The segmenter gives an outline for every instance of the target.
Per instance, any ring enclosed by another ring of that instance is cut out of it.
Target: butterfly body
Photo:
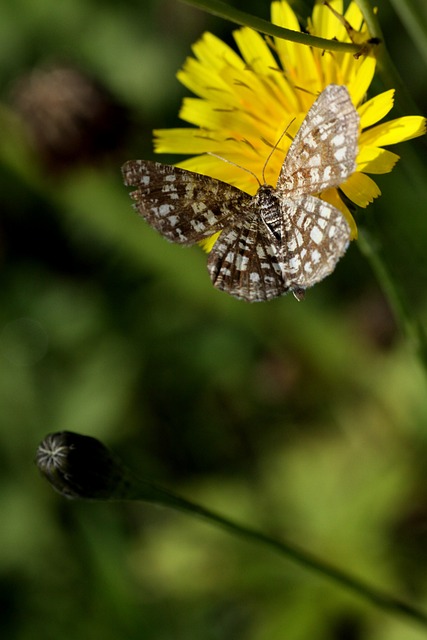
[[[238,298],[248,301],[268,300],[292,291],[299,301],[304,297],[304,291],[330,274],[347,248],[350,238],[350,228],[342,213],[336,208],[314,195],[328,188],[339,186],[356,169],[356,161],[359,118],[346,88],[338,85],[329,85],[312,106],[296,135],[285,159],[276,186],[261,185],[256,194],[252,196],[224,182],[179,168],[141,160],[127,162],[123,168],[125,184],[136,187],[131,194],[138,212],[168,240],[186,245],[193,244],[221,232],[208,256],[208,271],[214,286]]]
[[[269,185],[261,185],[253,199],[253,206],[259,213],[262,221],[271,235],[273,241],[282,244],[285,240],[285,228],[287,220],[282,216],[282,204],[280,196],[276,193],[276,189]]]

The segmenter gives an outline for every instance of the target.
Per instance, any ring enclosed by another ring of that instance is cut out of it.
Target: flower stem
[[[365,229],[359,228],[358,239],[357,243],[362,253],[370,264],[374,272],[382,290],[388,301],[396,319],[400,327],[420,361],[426,374],[427,374],[427,335],[422,325],[407,308],[404,296],[381,255],[379,246],[372,235]]]
[[[234,521],[149,482],[135,476],[99,441],[94,438],[70,432],[58,432],[47,436],[39,446],[36,457],[38,467],[56,490],[66,497],[97,500],[134,500],[152,503],[187,513],[199,517],[244,539],[264,546],[284,557],[301,565],[347,589],[389,613],[406,616],[427,628],[427,615],[416,607],[365,582],[328,563],[291,543],[279,541],[263,533]]]
[[[427,26],[425,16],[420,9],[420,5],[419,0],[391,0],[391,4],[405,26],[408,33],[421,56],[423,57],[425,64],[427,64]]]
[[[346,43],[327,39],[288,29],[275,25],[268,21],[257,17],[237,9],[219,0],[181,0],[185,3],[214,15],[230,21],[240,25],[249,27],[260,32],[271,36],[285,39],[293,42],[331,51],[339,51],[349,53],[357,53],[361,50],[361,46],[353,43]]]

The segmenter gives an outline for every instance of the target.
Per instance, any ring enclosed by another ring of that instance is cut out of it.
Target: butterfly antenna
[[[259,186],[261,186],[261,183],[259,179],[256,174],[249,169],[238,164],[217,154],[213,152],[206,152],[208,156],[209,155],[217,158],[238,168],[244,171],[245,171],[251,175],[255,178]]]
[[[262,172],[262,176],[263,184],[266,184],[265,174],[266,168],[273,154],[277,149],[281,141],[289,128],[294,121],[295,119],[294,117],[288,124],[285,128],[276,142],[272,148],[264,164]]]

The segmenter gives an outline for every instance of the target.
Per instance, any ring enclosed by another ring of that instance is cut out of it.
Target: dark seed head
[[[36,456],[36,465],[54,488],[63,495],[71,498],[104,499],[111,498],[118,483],[122,477],[120,465],[109,451],[101,442],[94,438],[67,431],[48,434],[38,448]]]

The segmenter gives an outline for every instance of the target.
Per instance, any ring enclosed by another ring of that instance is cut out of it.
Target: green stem
[[[396,89],[396,101],[397,105],[403,113],[409,114],[420,113],[420,110],[415,103],[392,60],[386,47],[382,30],[376,14],[374,12],[369,0],[356,0],[368,29],[369,33],[372,38],[377,38],[380,42],[376,50],[378,65],[378,70],[383,82],[386,87]]]
[[[416,4],[410,0],[390,0],[395,12],[399,15],[400,19],[405,26],[414,44],[423,58],[426,65],[427,63],[427,26],[425,16],[420,9],[419,0],[417,0],[418,4]]]
[[[291,30],[275,25],[268,21],[257,17],[237,9],[219,0],[181,0],[185,3],[214,15],[230,21],[240,25],[249,27],[264,34],[288,40],[297,43],[325,50],[352,53],[358,53],[362,47],[352,43],[346,43],[310,35],[309,34]]]
[[[396,319],[403,333],[407,338],[411,346],[418,357],[427,375],[427,335],[422,325],[407,308],[404,296],[397,284],[380,253],[380,248],[370,233],[365,229],[359,228],[358,245],[362,253],[370,264],[382,289],[382,290],[388,301]]]
[[[149,485],[156,496],[158,502],[164,506],[176,509],[204,519],[211,523],[247,540],[264,546],[284,557],[331,580],[384,610],[394,613],[404,615],[413,619],[427,627],[427,615],[413,606],[397,598],[378,589],[313,555],[294,544],[277,540],[260,532],[232,520],[160,488],[154,485]],[[132,499],[141,499],[141,493],[137,493]]]
[[[102,443],[94,438],[70,432],[58,432],[47,436],[38,448],[36,459],[39,468],[56,490],[66,497],[97,500],[134,500],[147,502],[178,510],[203,519],[212,524],[220,527],[248,541],[256,543],[268,548],[289,560],[293,561],[332,581],[382,609],[396,615],[403,615],[419,623],[427,628],[427,616],[424,612],[392,595],[378,589],[311,554],[292,543],[279,541],[263,533],[234,521],[158,486],[134,476]]]
[[[423,328],[406,306],[405,299],[386,264],[380,255],[379,248],[366,230],[360,230],[358,245],[362,252],[369,262],[403,332],[417,355],[427,374],[427,337]],[[396,99],[403,113],[412,113],[419,110],[415,104],[391,59],[386,48],[382,31],[376,15],[372,9],[369,0],[356,0],[366,22],[370,35],[379,39],[381,43],[378,49],[378,65],[385,84],[397,89]]]

